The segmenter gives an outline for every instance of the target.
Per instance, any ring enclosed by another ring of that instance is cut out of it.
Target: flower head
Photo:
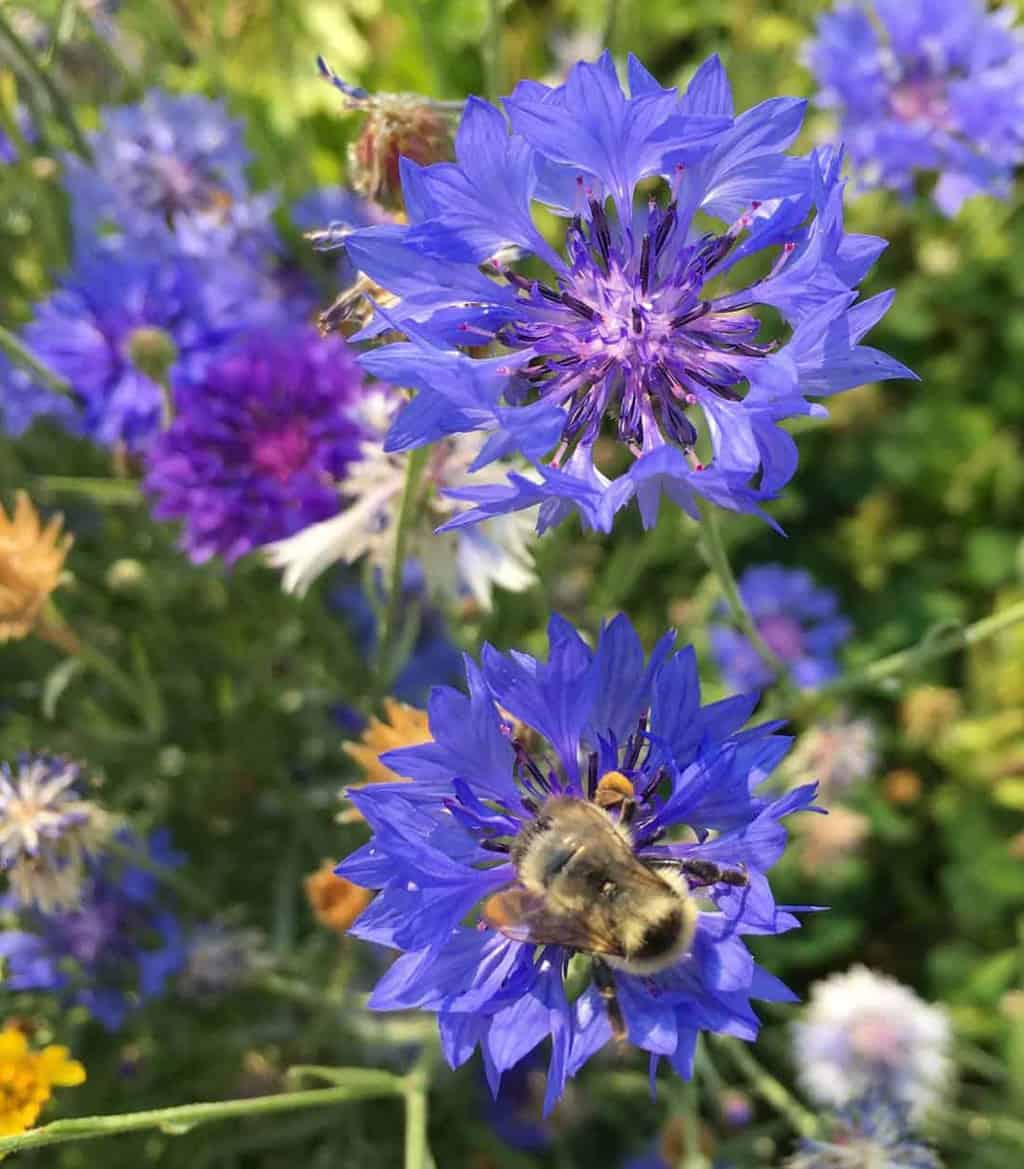
[[[254,976],[270,967],[272,959],[266,948],[266,940],[260,930],[237,928],[216,921],[200,925],[186,941],[184,965],[177,979],[178,990],[185,996],[203,1002],[213,1001],[247,984]]]
[[[841,3],[818,19],[818,37],[807,46],[806,57],[821,87],[820,103],[838,109],[841,133],[864,183],[889,187],[909,196],[917,172],[939,173],[933,199],[946,214],[954,215],[966,198],[979,193],[1008,197],[1014,168],[1024,160],[1024,34],[1013,26],[1014,14],[1009,6],[990,10],[982,0],[867,0],[863,3]]]
[[[524,591],[534,583],[529,522],[523,517],[498,515],[479,527],[436,533],[436,526],[464,509],[446,495],[473,480],[498,482],[505,471],[496,465],[474,473],[483,442],[477,434],[442,437],[434,446],[420,483],[420,524],[412,530],[407,552],[418,561],[431,593],[454,598],[469,596],[481,607],[490,610],[494,585],[513,591]],[[390,574],[397,525],[406,479],[406,456],[388,453],[382,445],[383,436],[401,403],[393,393],[378,390],[365,396],[360,414],[366,436],[357,459],[339,488],[346,501],[337,515],[264,549],[271,564],[282,569],[285,590],[303,595],[315,579],[339,559],[351,563],[365,557],[385,574]]]
[[[268,285],[247,267],[224,257],[211,264],[171,253],[114,251],[99,247],[80,254],[57,290],[40,304],[23,333],[24,342],[55,372],[68,380],[79,406],[74,425],[100,443],[140,449],[155,437],[168,410],[165,387],[171,379],[198,377],[213,354],[247,325],[275,323],[287,313]]]
[[[477,506],[455,523],[539,505],[541,529],[577,511],[588,526],[609,530],[617,511],[635,497],[646,526],[654,524],[662,495],[696,515],[698,495],[732,510],[755,511],[790,479],[798,463],[795,443],[777,424],[792,415],[825,413],[808,401],[869,381],[910,375],[903,366],[859,341],[889,307],[889,293],[857,303],[857,285],[885,245],[880,239],[843,233],[841,157],[824,149],[805,159],[786,153],[801,128],[803,102],[773,99],[735,117],[727,78],[717,57],[705,62],[684,94],[661,87],[634,58],[629,62],[630,97],[622,92],[609,54],[595,64],[579,63],[559,88],[523,81],[505,102],[508,119],[484,101],[469,99],[456,140],[456,162],[422,167],[402,161],[403,192],[410,223],[362,229],[345,241],[350,258],[370,278],[397,298],[361,336],[399,328],[409,339],[374,349],[365,360],[378,377],[419,391],[388,434],[389,450],[431,443],[441,435],[480,430],[489,436],[476,467],[516,450],[535,462],[538,475],[459,491]],[[600,436],[617,437],[629,468],[612,479],[594,462]],[[555,249],[535,226],[534,203],[564,222],[564,248]],[[785,338],[775,336],[755,312],[760,306],[778,314],[787,325]],[[498,356],[474,356],[493,342],[502,348]]]
[[[75,1087],[85,1081],[86,1073],[81,1063],[71,1058],[67,1047],[49,1045],[38,1051],[32,1050],[25,1035],[18,1029],[9,1025],[0,1029],[0,1137],[16,1135],[32,1127],[46,1103],[51,1099],[53,1087]]]
[[[62,533],[62,516],[54,515],[45,525],[25,492],[19,491],[16,495],[14,508],[10,517],[0,505],[0,642],[26,637],[35,626],[44,605],[58,585],[64,563],[73,542],[70,534]]]
[[[835,974],[814,985],[804,1020],[795,1025],[795,1053],[800,1080],[808,1094],[821,1104],[842,1108],[870,1092],[880,1092],[907,1111],[917,1121],[941,1100],[952,1073],[950,1022],[941,1010],[922,1001],[911,989],[888,977],[858,966],[845,973]]]
[[[819,686],[839,673],[833,653],[853,632],[850,623],[838,613],[837,597],[831,591],[817,587],[807,572],[771,564],[750,568],[739,580],[740,595],[762,639],[798,687],[811,689]],[[772,673],[745,636],[726,626],[712,626],[710,633],[713,656],[728,685],[738,691],[764,686],[772,682]]]
[[[192,560],[200,562],[218,554],[230,563],[256,547],[286,537],[334,514],[339,508],[338,488],[359,453],[362,432],[354,411],[362,390],[362,376],[341,339],[321,340],[311,328],[295,328],[286,332],[253,331],[210,363],[201,376],[175,384],[175,419],[147,451],[146,490],[155,497],[154,515],[160,519],[184,519],[183,544]]]
[[[785,1169],[941,1169],[941,1164],[934,1152],[912,1135],[905,1108],[875,1092],[870,1093],[843,1109],[839,1115],[831,1119],[831,1131],[826,1139],[801,1141],[801,1149],[785,1162]]]
[[[242,251],[252,258],[266,255],[276,244],[270,219],[274,198],[250,193],[245,171],[248,160],[241,123],[229,118],[223,104],[198,95],[171,95],[154,89],[137,105],[104,109],[102,127],[91,135],[92,163],[70,156],[65,159],[65,179],[77,246],[89,246],[96,235],[112,229],[135,242],[174,243],[195,256]]]
[[[381,892],[351,929],[359,937],[404,951],[375,989],[369,1005],[382,1010],[421,1008],[437,1012],[443,1049],[453,1067],[465,1062],[479,1044],[491,1086],[549,1035],[553,1041],[546,1104],[550,1110],[569,1078],[617,1032],[689,1076],[697,1034],[703,1028],[753,1039],[758,1029],[750,998],[790,999],[789,991],[752,961],[741,935],[781,932],[798,924],[791,913],[775,904],[764,874],[786,846],[781,817],[812,806],[812,785],[770,801],[755,790],[789,747],[773,724],[741,732],[757,701],[752,694],[701,708],[693,650],[673,653],[674,634],[661,639],[646,664],[637,635],[623,616],[604,627],[595,651],[557,616],[551,621],[549,661],[485,647],[480,665],[467,660],[468,695],[436,687],[429,703],[431,742],[390,752],[381,761],[411,782],[376,784],[349,793],[373,829],[372,840],[341,864],[339,874]],[[614,854],[623,869],[578,864],[577,832],[595,833],[606,857]],[[540,887],[564,869],[586,885],[587,915],[561,899],[565,889]],[[636,880],[654,901],[637,929],[617,926],[616,905],[638,907]],[[566,976],[586,987],[573,1002],[566,994]],[[545,863],[530,846],[542,839],[554,849]]]
[[[109,1030],[119,1029],[129,1011],[162,991],[167,979],[180,968],[186,955],[178,919],[163,905],[156,877],[149,871],[106,854],[91,862],[78,904],[70,909],[44,911],[22,903],[16,896],[7,902],[16,915],[14,928],[0,930],[1,985],[10,990],[57,992],[67,999],[85,1007]],[[181,861],[163,833],[155,833],[146,844],[123,832],[118,839],[125,849],[146,853],[146,865],[173,866]]]
[[[73,906],[79,900],[87,860],[96,854],[111,836],[114,820],[92,801],[83,798],[78,785],[82,774],[79,765],[64,758],[25,755],[13,766],[0,763],[0,870],[5,871],[20,903],[46,911]]]

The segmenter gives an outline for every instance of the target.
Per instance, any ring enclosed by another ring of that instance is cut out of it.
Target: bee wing
[[[587,920],[579,913],[560,912],[538,896],[518,887],[511,887],[492,896],[482,907],[483,917],[488,923],[513,940],[536,944],[557,944],[596,954],[623,957],[623,951],[617,939],[602,930],[600,920]]]

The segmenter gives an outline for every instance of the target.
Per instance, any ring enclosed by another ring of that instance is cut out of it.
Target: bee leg
[[[627,1036],[627,1029],[619,1001],[614,977],[610,968],[603,960],[596,958],[593,961],[593,974],[595,986],[604,1002],[613,1036],[616,1042],[623,1042]]]
[[[720,883],[736,887],[746,886],[748,882],[747,874],[742,870],[734,868],[724,868],[712,862],[696,858],[672,859],[650,862],[653,868],[670,868],[685,875],[695,886],[708,886]]]
[[[620,805],[619,818],[619,823],[627,827],[634,820],[639,809],[639,806],[636,800],[627,797],[623,799]]]

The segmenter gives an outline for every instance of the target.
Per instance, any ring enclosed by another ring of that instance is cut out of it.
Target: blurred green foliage
[[[263,929],[282,972],[324,991],[320,1005],[252,989],[208,1008],[174,998],[152,1006],[114,1040],[76,1017],[70,1040],[91,1074],[64,1106],[79,1115],[275,1089],[290,1063],[406,1065],[408,1050],[380,1042],[354,1011],[379,959],[316,928],[302,897],[301,876],[360,841],[362,828],[334,824],[335,791],[353,776],[331,713],[337,703],[365,704],[365,671],[347,628],[324,606],[325,585],[302,603],[282,596],[275,576],[259,566],[192,568],[174,549],[174,535],[131,502],[113,505],[47,488],[46,475],[111,476],[102,453],[42,426],[19,442],[0,445],[0,487],[6,504],[17,485],[65,513],[77,539],[58,603],[74,630],[133,679],[134,703],[36,638],[0,650],[0,758],[27,747],[61,750],[90,761],[112,804],[147,825],[170,825],[204,905]],[[948,222],[923,197],[908,205],[876,193],[850,201],[850,226],[891,240],[865,291],[898,288],[895,306],[871,340],[917,370],[922,382],[866,387],[839,398],[828,422],[801,426],[801,471],[774,510],[789,540],[748,519],[729,518],[727,536],[736,566],[774,560],[805,567],[839,593],[859,632],[846,658],[852,667],[919,640],[939,622],[971,622],[1024,595],[1024,314],[1024,219],[1020,205],[978,199]],[[849,708],[877,719],[884,746],[876,777],[849,798],[871,827],[858,856],[813,875],[793,849],[777,879],[780,901],[832,905],[797,934],[763,942],[758,956],[802,993],[813,979],[860,961],[890,972],[951,1009],[959,1042],[957,1106],[936,1134],[950,1167],[1008,1169],[1024,1158],[1020,1135],[998,1118],[1024,1114],[1024,632],[1020,628],[965,655],[954,655],[892,690],[854,697]],[[35,0],[44,63],[83,130],[96,125],[100,106],[136,100],[151,85],[223,96],[246,122],[254,185],[274,187],[284,203],[321,183],[343,183],[347,143],[359,126],[315,75],[315,54],[367,89],[416,90],[449,99],[484,90],[488,0],[303,0],[126,0],[111,36],[99,3]],[[491,617],[464,613],[454,626],[459,642],[542,649],[545,614],[554,607],[590,630],[618,608],[630,612],[648,643],[670,622],[705,652],[705,622],[718,594],[699,557],[695,527],[669,512],[647,537],[632,515],[607,539],[563,527],[539,546],[540,584],[532,594],[503,596]],[[647,1147],[678,1104],[671,1085],[651,1102],[634,1060],[610,1058],[585,1073],[556,1114],[551,1149],[516,1153],[497,1139],[476,1069],[438,1073],[431,1099],[431,1142],[439,1167],[612,1166]],[[777,93],[810,93],[798,51],[822,5],[806,0],[697,0],[684,4],[620,2],[610,26],[615,53],[635,52],[664,83],[684,81],[709,51],[722,53],[742,107]],[[247,1169],[396,1166],[402,1156],[397,1105],[383,1102],[202,1130],[190,1136],[147,1135],[26,1155],[24,1163],[76,1169],[100,1154],[109,1165]],[[68,240],[59,162],[73,135],[37,79],[0,57],[0,118],[9,127],[17,101],[37,111],[40,138],[0,175],[0,322],[16,328],[64,265]],[[594,54],[610,18],[588,4],[501,2],[500,82],[557,75],[565,54]],[[783,1123],[764,1110],[741,1135],[723,1136],[710,1103],[705,1112],[721,1158],[743,1167],[776,1163],[790,1140]],[[788,1083],[788,1010],[772,1010],[757,1055]],[[824,116],[812,115],[805,144],[828,131]],[[0,1000],[0,1016],[25,1008]]]

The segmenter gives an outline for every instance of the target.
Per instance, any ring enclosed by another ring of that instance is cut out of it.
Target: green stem
[[[785,1118],[796,1132],[803,1137],[814,1137],[818,1128],[818,1123],[814,1115],[802,1106],[783,1084],[764,1069],[742,1041],[723,1036],[716,1036],[715,1040],[718,1050],[725,1053],[736,1069],[747,1081],[753,1091]]]
[[[92,152],[75,118],[69,102],[51,76],[40,64],[2,13],[0,11],[0,39],[8,45],[29,76],[46,94],[53,110],[64,124],[72,141],[74,150],[86,160],[91,160]]]
[[[619,0],[606,0],[605,11],[600,46],[614,52],[614,43],[619,13]]]
[[[403,1096],[410,1090],[406,1081],[389,1073],[373,1069],[338,1069],[337,1076],[345,1075],[345,1080],[329,1088],[215,1102],[200,1103],[122,1114],[59,1120],[21,1134],[0,1138],[0,1156],[9,1152],[156,1128],[171,1135],[182,1135],[198,1124],[244,1116],[269,1114],[314,1107],[325,1107],[350,1101]]]
[[[503,25],[501,10],[501,0],[488,0],[487,19],[482,50],[486,95],[489,100],[496,102],[501,95],[502,85],[501,69],[502,61]]]
[[[53,371],[25,346],[17,336],[0,324],[0,347],[12,361],[16,365],[24,368],[42,382],[47,388],[64,397],[71,397],[73,393],[70,383]]]
[[[96,502],[114,505],[138,505],[145,500],[140,486],[136,481],[128,479],[108,479],[96,477],[74,476],[51,476],[39,476],[36,482],[47,491],[57,493],[62,492],[87,496]]]
[[[682,1156],[679,1165],[679,1169],[708,1169],[708,1163],[701,1150],[700,1139],[699,1092],[696,1078],[681,1083]]]
[[[944,630],[916,645],[881,658],[861,669],[841,677],[804,698],[807,703],[815,705],[824,699],[869,688],[892,678],[906,674],[922,666],[956,651],[982,642],[1024,621],[1024,601],[1020,601],[992,615],[967,626]]]
[[[381,630],[379,658],[382,676],[389,680],[394,677],[400,664],[391,661],[400,636],[403,613],[403,577],[410,533],[418,514],[420,485],[431,449],[425,445],[410,452],[406,469],[406,475],[397,523],[388,598]]]
[[[428,1095],[430,1075],[435,1053],[433,1044],[424,1047],[414,1068],[405,1079],[405,1118],[404,1169],[428,1169],[432,1164],[428,1142]]]
[[[780,677],[783,672],[783,665],[763,640],[743,602],[722,538],[717,511],[714,505],[698,499],[703,537],[703,550],[709,567],[718,579],[724,597],[735,622],[775,677]]]

